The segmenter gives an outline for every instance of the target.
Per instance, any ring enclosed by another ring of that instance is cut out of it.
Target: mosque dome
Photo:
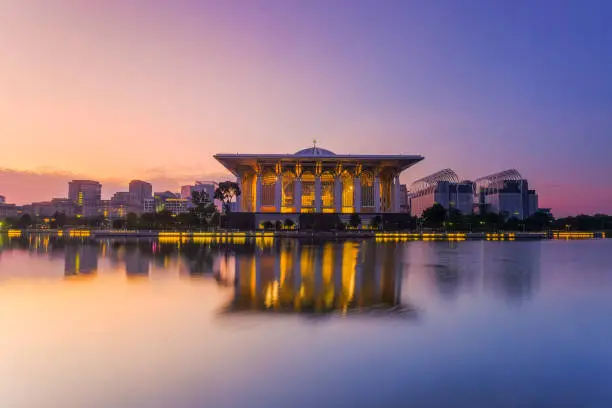
[[[300,150],[294,153],[295,156],[309,157],[318,156],[335,156],[335,153],[334,153],[329,150],[314,146],[304,149]]]

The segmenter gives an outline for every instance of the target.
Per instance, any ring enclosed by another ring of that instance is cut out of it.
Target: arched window
[[[341,176],[342,188],[342,213],[350,213],[354,212],[354,188],[353,175],[346,171],[344,171]]]
[[[321,194],[322,204],[323,210],[333,211],[334,209],[335,182],[335,179],[333,174],[329,172],[324,172],[321,176]]]
[[[262,198],[261,203],[262,207],[274,207],[275,203],[275,185],[277,177],[273,172],[268,171],[263,174],[262,179]]]
[[[288,171],[283,173],[282,178],[282,207],[293,207],[295,204],[295,198],[294,200],[295,192],[295,175],[291,172]]]
[[[361,204],[362,208],[375,208],[374,189],[374,177],[371,172],[363,171],[360,178],[361,184]]]
[[[246,174],[242,176],[241,189],[241,198],[242,204],[244,211],[251,212],[255,211],[255,177],[251,174]]]
[[[309,172],[305,172],[302,176],[302,197],[301,202],[302,212],[310,212],[314,211],[315,205],[315,177],[313,173]]]

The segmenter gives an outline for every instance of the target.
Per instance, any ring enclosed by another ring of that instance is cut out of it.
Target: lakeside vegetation
[[[52,217],[33,217],[26,213],[17,218],[9,218],[3,221],[3,228],[30,229],[28,228],[58,229],[71,227],[96,229],[161,230],[200,230],[207,231],[221,229],[246,230],[262,229],[267,230],[298,230],[331,231],[360,230],[396,231],[417,231],[421,230],[459,232],[484,232],[517,231],[534,232],[555,230],[560,231],[612,231],[612,216],[603,214],[574,216],[555,219],[548,213],[538,212],[525,220],[521,220],[493,213],[464,215],[455,210],[446,211],[439,203],[426,210],[421,218],[412,217],[408,214],[382,214],[371,217],[367,221],[357,214],[351,214],[347,221],[337,214],[300,214],[295,221],[295,216],[274,222],[267,221],[255,226],[255,213],[230,213],[228,204],[236,195],[235,189],[230,197],[220,194],[223,198],[225,214],[220,213],[205,193],[194,192],[192,199],[194,206],[186,213],[175,215],[167,211],[138,214],[128,213],[125,218],[109,220],[101,216],[88,218],[78,217],[69,217],[59,212]]]

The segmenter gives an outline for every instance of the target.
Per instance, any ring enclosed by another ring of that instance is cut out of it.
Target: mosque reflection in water
[[[402,280],[402,247],[398,245],[379,246],[371,242],[352,242],[334,243],[330,242],[318,245],[300,243],[298,240],[282,241],[269,249],[255,252],[252,256],[237,255],[235,262],[235,296],[227,311],[261,311],[326,313],[336,311],[344,313],[355,310],[382,310],[407,311],[400,303],[400,292]]]
[[[537,294],[540,284],[541,242],[523,242],[501,243],[474,242],[456,243],[347,241],[314,243],[295,239],[262,239],[199,240],[167,239],[163,240],[113,239],[102,240],[82,239],[68,239],[46,236],[12,238],[0,235],[0,274],[19,274],[19,271],[2,270],[2,255],[4,251],[19,251],[51,259],[53,263],[41,273],[70,279],[91,278],[110,270],[125,273],[126,277],[144,279],[173,275],[181,279],[213,279],[217,285],[230,289],[231,300],[221,307],[224,314],[251,311],[263,312],[324,314],[334,312],[345,314],[357,311],[405,313],[414,311],[414,303],[421,306],[436,298],[452,300],[464,295],[475,295],[482,291],[512,302],[529,300]]]

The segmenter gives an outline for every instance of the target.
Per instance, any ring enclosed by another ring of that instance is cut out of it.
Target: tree
[[[194,213],[200,227],[203,227],[210,224],[213,215],[218,212],[214,204],[210,199],[209,195],[203,191],[192,191],[192,202],[194,207],[191,211]]]
[[[526,229],[530,231],[543,231],[547,230],[551,227],[552,221],[551,217],[545,212],[538,211],[526,219],[525,222]]]
[[[356,213],[352,213],[349,220],[349,224],[351,227],[352,228],[357,229],[361,223],[362,222],[360,216]]]
[[[115,219],[113,220],[112,221],[112,228],[115,229],[122,229],[125,227],[126,223],[127,222],[123,219]]]
[[[489,213],[484,214],[483,219],[487,228],[494,231],[499,230],[504,228],[505,222],[504,215],[492,212],[487,212]]]
[[[262,223],[262,225],[263,229],[268,230],[270,230],[274,228],[274,224],[270,221],[266,221]]]
[[[284,225],[286,229],[293,229],[295,226],[295,222],[291,219],[289,218],[284,221]]]
[[[67,221],[67,218],[64,212],[55,212],[53,216],[54,221],[52,223],[52,227],[57,228],[62,228],[66,225]]]
[[[274,224],[274,229],[277,230],[281,230],[282,228],[282,222],[279,220],[277,220]]]
[[[446,225],[449,229],[456,230],[460,230],[464,229],[465,218],[461,212],[455,208],[451,208],[448,212],[448,216],[447,218]]]
[[[126,222],[127,228],[131,228],[135,229],[139,227],[139,222],[138,215],[134,213],[128,213],[126,218]]]
[[[16,226],[19,228],[27,228],[31,226],[32,224],[32,218],[29,214],[25,213],[27,214],[23,214],[19,219]]]
[[[519,231],[521,228],[521,222],[518,218],[514,217],[510,217],[506,222],[505,225],[505,230],[512,231]]]
[[[215,191],[214,195],[214,199],[222,201],[225,213],[230,212],[230,204],[235,197],[240,197],[241,193],[240,187],[238,183],[231,181],[225,181],[220,183]]]
[[[423,211],[422,217],[424,221],[424,226],[430,228],[438,229],[442,227],[444,222],[446,218],[446,210],[440,203],[436,203],[431,207]]]
[[[370,223],[370,227],[373,229],[379,229],[382,222],[382,217],[379,215],[377,215],[371,219]]]

